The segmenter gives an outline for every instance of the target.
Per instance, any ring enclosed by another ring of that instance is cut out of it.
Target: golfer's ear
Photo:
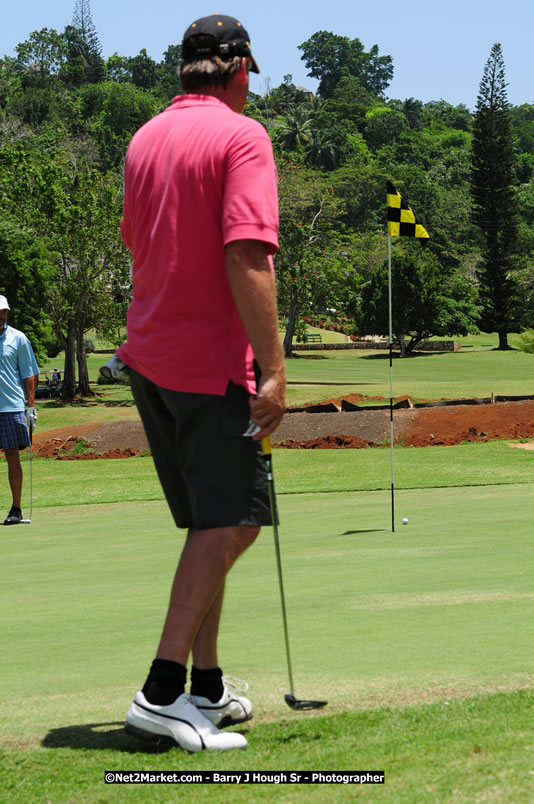
[[[240,67],[236,75],[240,81],[244,82],[248,80],[248,76],[249,72],[248,67],[248,61],[246,57],[242,57]]]

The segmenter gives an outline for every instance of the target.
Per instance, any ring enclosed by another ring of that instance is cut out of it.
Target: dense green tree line
[[[488,302],[491,258],[473,185],[476,169],[473,142],[483,134],[482,115],[441,99],[425,104],[415,98],[395,99],[386,96],[395,65],[375,44],[367,52],[360,40],[320,30],[299,47],[310,75],[320,81],[317,95],[294,85],[291,75],[262,95],[251,94],[246,113],[263,123],[272,139],[279,175],[281,233],[277,268],[280,311],[287,317],[286,352],[290,353],[293,330],[301,316],[331,310],[343,315],[355,334],[386,334],[379,310],[387,252],[385,185],[390,179],[405,196],[430,234],[429,248],[423,256],[417,243],[403,239],[392,246],[401,282],[397,291],[397,336],[409,336],[408,345],[429,334],[452,335],[497,322]],[[76,370],[82,390],[87,390],[83,335],[89,328],[115,334],[124,318],[129,289],[129,257],[120,240],[122,162],[129,139],[144,122],[164,108],[179,90],[176,72],[181,46],[171,43],[158,62],[143,50],[133,57],[115,54],[104,60],[87,0],[76,0],[72,22],[61,32],[46,28],[30,33],[13,54],[0,59],[0,290],[15,300],[13,322],[30,333],[40,355],[60,347],[66,350],[66,400],[75,394]],[[509,108],[505,102],[509,131],[505,183],[513,211],[514,234],[500,269],[507,300],[503,330],[513,331],[534,324],[534,104]],[[408,288],[419,288],[423,304],[412,296],[410,318],[401,313]]]

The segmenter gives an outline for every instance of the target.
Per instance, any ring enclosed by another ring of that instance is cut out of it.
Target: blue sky
[[[195,18],[217,11],[237,16],[249,31],[253,52],[262,72],[252,78],[251,89],[262,94],[268,79],[272,87],[280,84],[285,74],[292,74],[294,83],[316,90],[317,82],[307,77],[298,46],[319,29],[361,40],[366,50],[377,43],[380,53],[392,56],[395,76],[386,94],[393,98],[415,97],[425,102],[442,99],[454,104],[464,103],[470,108],[474,107],[483,69],[493,43],[500,42],[503,48],[509,101],[515,105],[534,102],[534,82],[530,68],[534,14],[534,0],[450,0],[446,2],[411,0],[375,3],[361,0],[308,0],[304,2],[273,0],[255,4],[237,0],[220,5],[186,4],[169,0],[91,0],[92,15],[106,58],[115,51],[124,56],[134,56],[143,48],[158,61],[169,44],[180,43],[184,31]],[[26,0],[20,5],[3,0],[0,40],[0,55],[13,55],[16,44],[26,39],[31,31],[46,27],[61,30],[72,20],[74,0]]]

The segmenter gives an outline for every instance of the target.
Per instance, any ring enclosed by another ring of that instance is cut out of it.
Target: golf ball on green
[[[408,519],[409,518],[405,517],[403,518],[402,519],[402,524],[404,525],[408,524]]]

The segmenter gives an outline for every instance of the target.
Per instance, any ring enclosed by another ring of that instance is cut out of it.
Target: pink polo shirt
[[[134,369],[160,386],[179,391],[224,395],[229,381],[255,391],[252,367],[252,350],[232,298],[226,274],[224,245],[236,240],[251,239],[266,242],[268,256],[277,252],[278,217],[276,173],[270,140],[264,128],[256,121],[236,113],[212,95],[189,95],[175,97],[170,107],[144,125],[132,138],[126,157],[124,210],[121,228],[123,239],[133,256],[133,299],[129,309],[127,342],[118,351],[118,356]]]

